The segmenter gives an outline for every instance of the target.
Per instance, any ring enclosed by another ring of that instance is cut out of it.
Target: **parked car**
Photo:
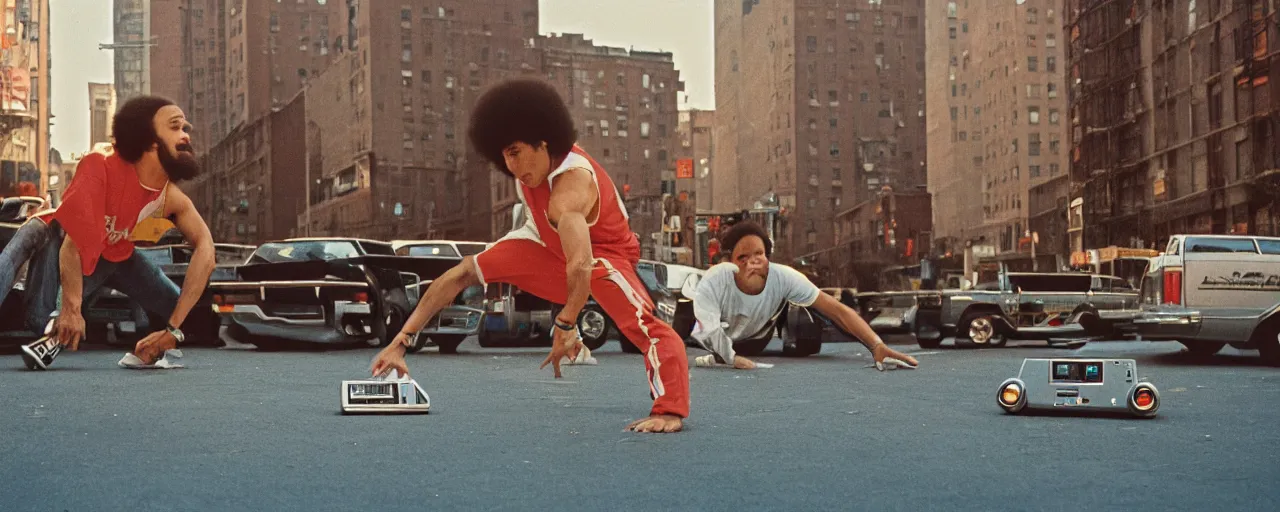
[[[455,300],[453,305],[442,310],[420,333],[426,336],[429,345],[433,344],[439,348],[440,353],[450,354],[455,353],[466,337],[480,332],[483,320],[485,295],[483,285],[474,285],[464,290]],[[450,257],[460,259],[466,256],[475,256],[493,244],[480,242],[441,240],[398,240],[392,242],[392,248],[398,256]],[[430,281],[422,283],[425,288]]]
[[[484,347],[537,347],[550,346],[550,334],[555,316],[562,306],[532,295],[508,284],[492,283],[486,291],[484,328],[480,332],[479,344]],[[691,300],[670,290],[667,286],[667,265],[642,259],[637,266],[637,273],[655,306],[655,316],[673,327],[683,340],[689,338],[694,322]],[[600,348],[616,333],[616,322],[606,314],[601,306],[592,299],[585,305],[578,318],[578,326],[587,347],[593,350]],[[639,353],[632,343],[623,341],[621,345],[623,352]]]
[[[1118,329],[1128,336],[1140,335],[1142,339],[1178,341],[1193,353],[1205,355],[1216,353],[1226,344],[1241,349],[1257,349],[1267,364],[1280,365],[1280,238],[1255,236],[1211,235],[1176,235],[1171,238],[1164,253],[1153,260],[1142,281],[1140,306],[1121,312],[1100,312],[1090,309],[1081,313],[1078,321],[1093,333]]]
[[[458,258],[430,257],[397,257],[388,243],[354,238],[301,238],[265,243],[254,252],[247,264],[236,269],[239,280],[211,283],[214,304],[228,325],[228,335],[237,341],[251,343],[262,349],[274,349],[293,344],[349,345],[358,344],[379,347],[389,344],[400,331],[419,298],[421,281],[434,279],[458,263]],[[420,349],[426,340],[420,337],[415,350]]]
[[[435,256],[456,257],[475,256],[493,244],[490,243],[465,241],[439,240],[396,240],[391,242],[393,249],[397,255],[408,256]]]
[[[1136,307],[1139,293],[1120,278],[1082,273],[1010,273],[1001,271],[994,282],[983,283],[971,290],[949,290],[920,296],[914,324],[914,332],[920,346],[927,348],[937,347],[944,339],[952,338],[959,342],[987,346],[1003,346],[1008,339],[1044,340],[1054,344],[1056,340],[1087,337],[1085,328],[1069,320],[1081,305],[1088,303],[1098,310],[1122,310]]]
[[[167,320],[146,313],[137,302],[119,290],[104,286],[85,299],[84,316],[89,340],[106,342],[113,337],[117,343],[131,344],[147,334],[163,326]],[[184,322],[183,329],[190,343],[205,343],[216,344],[218,339],[219,317],[213,310],[212,290],[207,288]],[[193,251],[190,246],[182,244],[135,248],[137,254],[155,263],[179,287],[183,286]],[[237,279],[236,269],[247,262],[256,247],[249,245],[215,243],[215,268],[210,278],[210,282],[233,281]]]

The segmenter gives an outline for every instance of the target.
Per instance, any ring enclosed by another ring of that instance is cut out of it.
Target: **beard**
[[[199,175],[200,167],[190,144],[181,144],[177,146],[175,155],[164,143],[160,143],[161,150],[157,152],[159,162],[171,181],[180,182],[192,179]]]

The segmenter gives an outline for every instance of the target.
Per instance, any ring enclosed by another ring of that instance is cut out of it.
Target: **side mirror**
[[[699,282],[699,278],[697,275],[691,274],[685,280],[681,288],[681,294],[692,301],[695,298],[697,285]]]

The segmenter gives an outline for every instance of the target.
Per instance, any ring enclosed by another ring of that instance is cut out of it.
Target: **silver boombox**
[[[1160,404],[1159,392],[1154,385],[1138,378],[1136,362],[1132,359],[1093,359],[1059,358],[1048,359],[1026,358],[1018,376],[1004,381],[997,390],[997,404],[1007,412],[1015,415],[1025,409],[1057,410],[1076,409],[1120,412],[1143,418],[1155,417]]]
[[[411,378],[395,378],[394,373],[386,379],[354,380],[343,381],[341,387],[341,406],[343,414],[422,414],[429,413],[430,405],[429,395]]]

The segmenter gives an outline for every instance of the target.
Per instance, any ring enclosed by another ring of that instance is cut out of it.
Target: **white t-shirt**
[[[810,306],[819,298],[820,290],[801,273],[785,265],[770,263],[768,275],[764,289],[757,295],[748,295],[738,288],[734,278],[738,268],[732,263],[721,263],[709,269],[698,284],[693,306],[697,322],[691,336],[706,348],[716,354],[723,364],[732,364],[735,355],[732,346],[735,341],[743,341],[758,334],[769,325],[785,302],[804,307]]]

